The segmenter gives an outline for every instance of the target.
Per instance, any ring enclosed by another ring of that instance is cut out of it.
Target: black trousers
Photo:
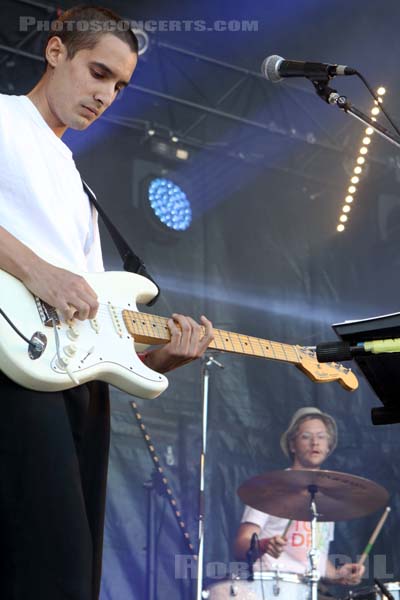
[[[98,600],[100,585],[106,482],[109,444],[109,405],[108,388],[105,384],[94,382],[65,392],[47,393],[34,392],[20,387],[0,373],[0,600]]]

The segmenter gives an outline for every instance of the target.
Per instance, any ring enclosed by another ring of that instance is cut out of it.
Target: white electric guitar
[[[9,377],[24,387],[41,391],[58,391],[96,379],[107,382],[130,394],[144,398],[155,398],[165,390],[168,384],[166,377],[150,369],[141,361],[136,352],[146,345],[163,344],[169,341],[170,335],[166,318],[138,312],[137,303],[147,303],[156,295],[156,287],[152,282],[142,276],[124,272],[109,272],[83,275],[98,295],[100,307],[95,319],[83,321],[76,320],[65,322],[59,317],[56,310],[32,295],[18,279],[0,269],[0,308],[20,332],[30,339],[33,333],[37,343],[29,344],[16,333],[4,317],[0,315],[0,369]],[[351,370],[335,363],[319,364],[314,353],[307,348],[214,329],[214,339],[209,347],[220,351],[260,357],[294,364],[316,382],[327,382],[338,381],[346,390],[355,390],[358,386],[357,379]]]

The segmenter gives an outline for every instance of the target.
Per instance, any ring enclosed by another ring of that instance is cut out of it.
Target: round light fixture
[[[147,194],[149,203],[156,217],[167,227],[176,231],[183,231],[189,228],[192,220],[192,211],[190,203],[184,191],[174,182],[170,179],[159,177],[150,181]]]

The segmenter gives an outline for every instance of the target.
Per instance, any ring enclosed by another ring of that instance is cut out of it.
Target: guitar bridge
[[[38,311],[40,317],[44,326],[49,327],[53,327],[53,323],[59,326],[60,322],[56,309],[47,303],[43,301],[39,298],[35,296],[35,301]]]

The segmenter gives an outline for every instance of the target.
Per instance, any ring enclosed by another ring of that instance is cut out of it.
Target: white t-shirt
[[[272,571],[278,567],[282,571],[304,574],[309,568],[308,552],[311,544],[311,522],[293,521],[290,526],[287,535],[288,543],[278,559],[274,558],[268,554],[262,555],[262,565],[258,559],[254,565],[254,570]],[[273,537],[277,535],[282,535],[289,520],[273,516],[246,506],[242,518],[241,523],[251,523],[259,526],[261,530],[259,534],[260,539]],[[317,522],[317,531],[318,569],[321,576],[325,576],[330,542],[334,539],[334,522]]]
[[[9,96],[0,94],[0,225],[25,244],[43,259],[55,265],[76,271],[93,272],[104,271],[97,220],[97,212],[91,205],[85,192],[70,149],[52,131],[29,98],[25,96]]]

